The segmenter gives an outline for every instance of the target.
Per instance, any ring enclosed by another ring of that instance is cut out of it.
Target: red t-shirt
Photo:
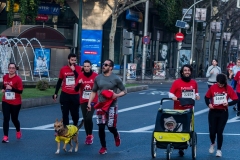
[[[237,81],[236,90],[236,92],[240,93],[240,72],[239,70],[235,76],[234,75],[234,80]]]
[[[74,73],[71,68],[67,65],[67,66],[62,67],[59,74],[59,78],[62,79],[63,79],[62,86],[62,91],[69,94],[79,94],[79,92],[77,92],[73,89],[75,88],[75,84],[79,83],[77,81],[78,78],[75,78]],[[75,69],[78,73],[78,77],[81,73],[81,67],[76,65],[75,68]]]
[[[94,72],[93,72],[91,76],[89,77],[87,77],[83,74],[85,73],[81,73],[78,79],[78,80],[81,79],[82,79],[83,82],[80,87],[80,104],[87,102],[89,101],[87,100],[89,100],[92,89],[93,88],[94,80],[98,74]],[[96,103],[98,102],[98,98],[97,93],[96,95],[92,102]]]
[[[238,96],[237,95],[234,91],[231,86],[227,85],[227,88],[223,87],[219,87],[218,84],[215,84],[211,86],[207,92],[205,96],[206,96],[206,97],[211,99],[211,104],[212,104],[214,109],[225,109],[228,107],[224,107],[222,104],[227,102],[229,98],[233,100],[238,100]]]
[[[14,76],[10,78],[9,75],[10,74],[7,74],[3,76],[3,84],[5,88],[7,86],[5,85],[10,85],[12,88],[20,90],[24,90],[23,89],[22,79],[17,75]],[[16,92],[10,91],[6,92],[6,88],[5,91],[5,92],[2,98],[2,102],[3,101],[7,103],[13,105],[17,105],[21,104],[21,95],[18,93],[14,93]]]
[[[174,81],[171,88],[170,89],[170,93],[174,94],[177,98],[191,98],[195,99],[196,95],[197,92],[198,94],[198,86],[195,80],[190,80],[190,82],[184,82],[181,78]],[[183,107],[181,106],[179,101],[174,101],[174,109],[177,110],[183,110],[188,109],[194,107],[192,106],[185,106]]]

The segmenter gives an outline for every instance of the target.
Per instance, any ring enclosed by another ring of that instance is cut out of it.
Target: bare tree
[[[131,0],[114,0],[113,6],[107,5],[111,8],[112,12],[112,20],[110,33],[109,38],[109,58],[114,61],[114,43],[116,30],[117,24],[117,18],[125,11],[130,8],[139,4],[148,1],[146,0],[133,1]]]

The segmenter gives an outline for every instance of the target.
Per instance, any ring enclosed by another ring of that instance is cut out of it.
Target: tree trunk
[[[114,51],[115,53],[114,48],[115,36],[117,24],[117,16],[116,14],[112,14],[112,21],[111,28],[109,36],[109,60],[110,58],[113,62],[114,60]]]

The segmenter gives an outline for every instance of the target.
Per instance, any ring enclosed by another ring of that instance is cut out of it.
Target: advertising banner
[[[154,61],[154,68],[153,75],[153,79],[165,79],[166,75],[166,70],[165,72],[166,68],[166,62],[164,61]]]
[[[38,14],[53,15],[59,15],[60,13],[60,6],[55,4],[53,4],[55,5],[51,4],[43,3],[45,4],[40,4],[38,7]]]
[[[127,74],[127,79],[136,79],[136,74],[137,64],[135,63],[128,63],[127,69],[128,67]]]
[[[102,47],[102,30],[82,30],[82,35],[81,52],[81,58],[80,56],[81,62],[80,60],[80,65],[83,65],[83,62],[86,60],[90,60],[92,64],[98,65],[96,66],[98,67],[102,67],[99,65],[101,65]]]
[[[44,76],[48,76],[48,71],[50,68],[50,49],[46,48],[43,49],[39,48],[35,48],[34,66],[34,76],[40,76],[38,75]]]
[[[179,63],[179,67],[181,67],[185,64],[190,64],[190,55],[191,51],[189,50],[180,50],[180,54],[179,57],[180,55]]]
[[[206,14],[207,10],[206,8],[196,8],[195,20],[201,22],[206,21],[206,16],[207,12]]]

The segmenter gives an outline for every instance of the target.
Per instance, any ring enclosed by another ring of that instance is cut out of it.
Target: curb
[[[58,101],[52,101],[54,100],[50,97],[52,96],[46,96],[44,97],[36,98],[22,99],[22,104],[21,109],[31,108],[36,107],[47,105],[57,104],[60,102]],[[128,93],[133,92],[144,90],[147,90],[148,89],[148,85],[138,85],[140,86],[136,86],[128,87],[126,88]],[[0,102],[0,109],[2,112],[2,102]]]

